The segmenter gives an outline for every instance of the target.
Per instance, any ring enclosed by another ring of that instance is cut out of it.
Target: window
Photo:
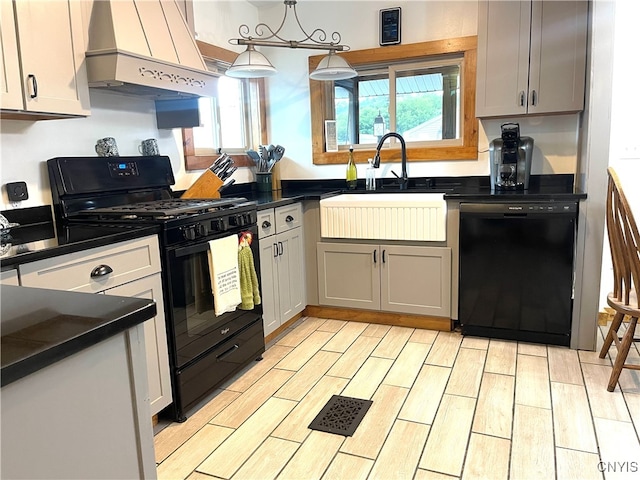
[[[266,116],[264,108],[264,83],[262,79],[236,79],[224,76],[224,69],[234,60],[236,53],[198,41],[198,45],[209,69],[220,73],[217,83],[218,95],[213,98],[204,97],[199,99],[200,118],[202,126],[183,130],[183,140],[186,170],[198,170],[208,168],[222,152],[231,155],[238,166],[253,166],[254,162],[245,155],[245,151],[266,142]]]
[[[351,79],[336,81],[334,85],[334,105],[338,144],[343,146],[356,145],[376,145],[383,134],[392,131],[400,133],[408,143],[427,142],[460,139],[460,74],[462,70],[462,55],[455,55],[447,59],[425,61],[421,63],[407,63],[391,66],[385,69],[359,69],[359,76]]]
[[[408,160],[477,159],[477,121],[475,117],[475,68],[476,36],[456,39],[380,48],[342,53],[360,75],[351,79],[320,83],[310,79],[314,164],[343,163],[345,150],[354,144],[356,160],[362,162],[373,156],[378,141],[384,133],[392,131],[400,133],[406,139]],[[324,120],[335,120],[338,152],[325,151]],[[311,57],[309,62],[310,70],[315,67],[320,57]]]

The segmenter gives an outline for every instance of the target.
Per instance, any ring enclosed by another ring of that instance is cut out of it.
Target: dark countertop
[[[11,221],[21,223],[20,227],[11,229],[9,238],[3,241],[0,247],[0,265],[3,269],[34,261],[93,248],[142,237],[159,233],[158,226],[124,225],[104,225],[100,226],[78,225],[71,225],[55,229],[52,218],[50,206],[40,206],[1,212]],[[12,243],[9,247],[7,242]]]
[[[1,341],[1,385],[4,386],[126,330],[155,316],[157,312],[154,300],[51,290],[3,285],[0,291],[0,305],[2,334]]]
[[[258,210],[276,207],[303,200],[319,200],[328,196],[343,193],[351,193],[373,195],[380,193],[444,193],[444,200],[459,201],[574,201],[586,199],[588,194],[575,189],[572,174],[559,174],[555,175],[531,175],[529,189],[525,191],[517,191],[491,192],[489,176],[410,178],[408,191],[400,191],[396,182],[392,179],[385,179],[376,191],[365,191],[364,180],[359,178],[356,190],[347,190],[344,180],[327,179],[307,180],[281,180],[282,190],[266,193],[257,191],[254,184],[242,184],[234,187],[225,193],[231,196],[241,196],[258,203]]]

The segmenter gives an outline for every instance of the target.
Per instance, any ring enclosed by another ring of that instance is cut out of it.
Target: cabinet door
[[[154,299],[157,305],[157,315],[143,324],[144,334],[151,415],[154,415],[171,403],[172,399],[169,362],[161,275],[159,273],[113,288],[106,290],[104,294],[139,298]]]
[[[451,295],[451,249],[446,247],[423,247],[380,245],[382,265],[381,272],[381,309],[386,311],[446,317],[450,317]]]
[[[521,115],[527,112],[527,100],[528,84],[531,1],[506,1],[480,0],[478,8],[478,35],[476,105],[476,113],[477,117],[511,115]]]
[[[12,270],[7,270],[0,272],[0,284],[5,285],[9,285],[18,286],[20,285],[19,280],[18,274],[16,269],[10,269]]]
[[[268,335],[277,329],[280,325],[278,297],[279,293],[276,257],[278,250],[275,236],[270,236],[265,238],[260,238],[260,263],[261,285],[261,296],[263,312],[264,335]]]
[[[303,239],[303,228],[295,228],[284,233],[277,235],[278,256],[276,258],[278,278],[279,294],[279,311],[281,322],[287,321],[295,315],[303,310],[305,306],[305,283]]]
[[[380,274],[379,269],[380,261],[378,247],[374,245],[341,243],[325,243],[319,242],[317,246],[319,297],[319,304],[375,310],[380,310]]]
[[[20,57],[22,68],[22,86],[24,93],[26,111],[79,115],[89,115],[89,102],[88,85],[84,63],[85,45],[82,24],[81,3],[73,0],[49,2],[22,0],[15,3],[16,18]]]
[[[528,113],[557,113],[583,110],[584,105],[587,25],[587,2],[582,0],[574,1],[564,1],[534,0],[532,9],[529,96]]]
[[[0,104],[2,109],[21,110],[24,108],[22,91],[20,77],[20,72],[17,39],[14,20],[14,11],[13,2],[9,1],[1,1],[0,6],[0,91]]]

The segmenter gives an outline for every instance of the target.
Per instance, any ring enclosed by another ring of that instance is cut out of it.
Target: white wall
[[[640,176],[640,138],[638,134],[637,113],[640,109],[640,96],[628,93],[633,90],[628,80],[640,77],[640,66],[636,61],[628,61],[636,57],[637,20],[640,16],[640,3],[635,0],[617,0],[616,5],[613,68],[613,77],[611,115],[611,124],[609,165],[615,168],[622,182],[624,191],[636,216],[636,220],[640,222],[640,189],[638,189],[638,180]],[[611,257],[607,238],[605,236],[601,278],[600,310],[606,306],[606,294],[613,289],[613,275]]]
[[[174,172],[179,172],[181,168],[176,141],[171,130],[158,130],[156,126],[154,101],[97,91],[92,89],[90,94],[91,98],[91,116],[86,118],[38,121],[2,120],[1,129],[0,154],[1,167],[0,174],[2,186],[8,182],[26,181],[29,191],[29,199],[21,203],[20,208],[51,203],[48,175],[46,169],[46,160],[58,156],[97,156],[94,147],[97,139],[110,136],[115,138],[121,155],[139,155],[138,146],[142,140],[149,138],[157,138],[161,154],[170,156]],[[2,209],[10,208],[4,187],[2,193]]]
[[[402,10],[402,43],[412,43],[477,34],[477,0],[455,1],[386,1],[382,0],[354,1],[307,0],[298,2],[297,9],[300,22],[307,31],[322,27],[329,35],[336,30],[342,35],[342,43],[349,45],[353,50],[378,47],[378,11],[383,8],[400,6]],[[262,47],[262,51],[278,70],[278,74],[268,79],[269,99],[269,143],[285,145],[286,154],[280,165],[281,177],[285,179],[342,178],[344,174],[344,165],[315,166],[312,161],[308,69],[308,56],[320,54],[313,50],[293,50],[284,48]],[[532,167],[532,173],[575,173],[578,148],[577,127],[578,115],[511,119],[520,123],[521,134],[533,137],[535,148]],[[479,132],[479,159],[470,161],[424,162],[411,162],[408,169],[410,176],[436,176],[489,175],[488,145],[490,140],[500,136],[500,125],[504,120],[481,121]],[[276,28],[282,20],[284,9],[282,0],[251,2],[257,5],[260,21]],[[202,38],[216,35],[218,24],[200,21],[196,17],[196,29]],[[301,35],[290,12],[283,32],[286,39],[300,39]],[[224,11],[231,2],[217,1],[216,6]],[[384,164],[381,173],[391,178],[390,166]],[[359,165],[359,175],[364,176],[365,165]],[[197,2],[196,11],[201,10],[200,6],[207,2]],[[256,24],[245,21],[252,30]],[[207,3],[208,7],[213,10],[213,4]],[[237,37],[237,29],[231,34]]]

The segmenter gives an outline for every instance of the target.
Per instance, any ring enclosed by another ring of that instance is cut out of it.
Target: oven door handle
[[[175,249],[175,257],[182,257],[198,253],[205,252],[209,250],[209,242],[204,242],[206,243],[201,243],[194,245],[184,247]]]

